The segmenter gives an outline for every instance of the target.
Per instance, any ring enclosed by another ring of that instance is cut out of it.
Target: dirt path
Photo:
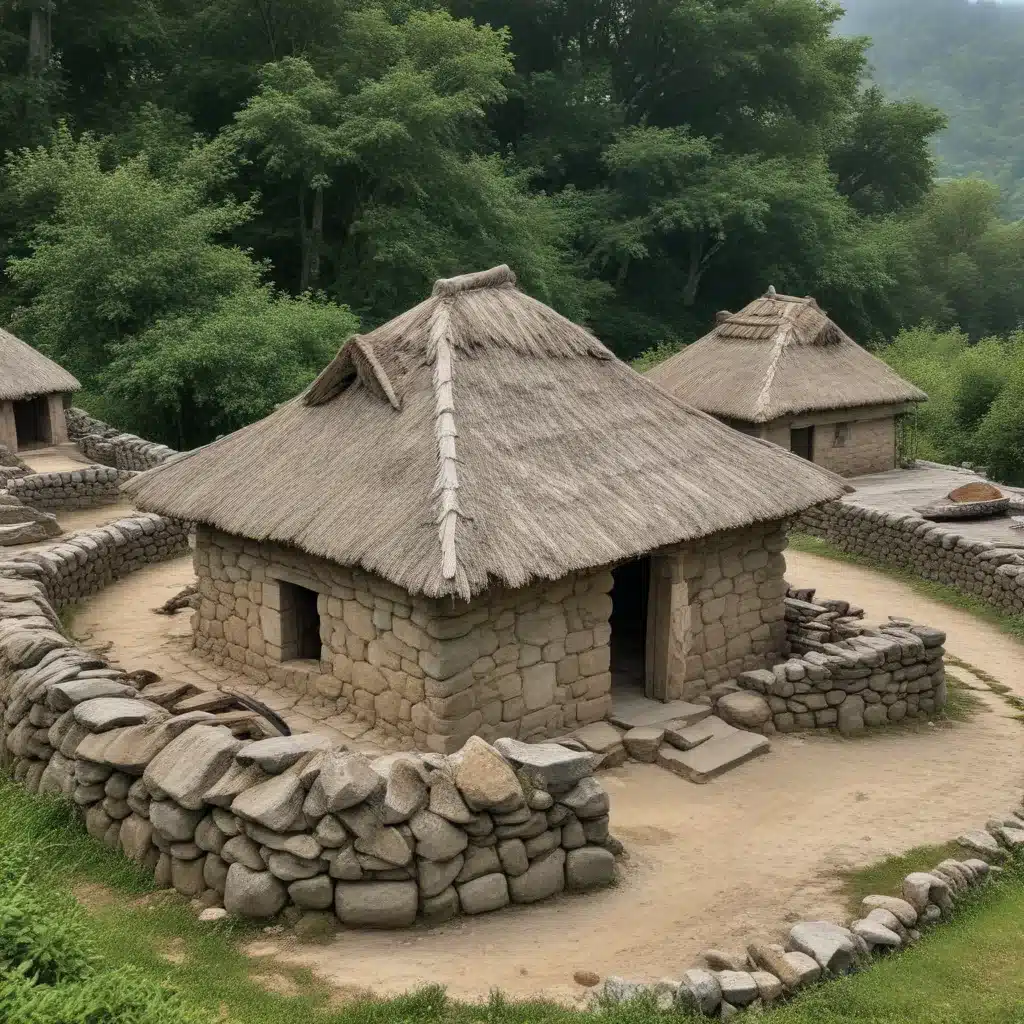
[[[842,917],[837,870],[863,865],[918,845],[942,842],[1019,802],[1024,778],[1024,730],[998,698],[985,694],[986,709],[964,724],[924,726],[912,732],[884,731],[853,742],[834,737],[776,737],[771,753],[705,786],[694,786],[654,766],[631,764],[601,775],[612,797],[612,829],[630,851],[618,885],[609,890],[399,933],[344,932],[324,946],[302,946],[273,936],[253,944],[252,953],[308,967],[346,991],[355,985],[390,994],[434,982],[446,985],[453,997],[484,999],[492,987],[520,997],[543,995],[569,1002],[583,994],[571,976],[580,969],[651,979],[680,972],[701,949],[713,946],[739,951],[750,938],[771,936],[794,917]],[[949,650],[1009,684],[1021,687],[1022,648],[981,622],[918,597],[902,585],[865,571],[794,553],[791,558],[791,581],[864,604],[873,617],[904,613],[950,631]],[[136,665],[163,642],[164,656],[180,651],[186,621],[145,615],[187,580],[186,560],[146,569],[87,601],[75,625],[115,642],[114,652]]]

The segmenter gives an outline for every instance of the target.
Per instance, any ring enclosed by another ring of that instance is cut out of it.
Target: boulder
[[[646,763],[653,763],[656,758],[657,752],[664,739],[665,728],[657,726],[642,726],[631,729],[624,734],[622,740],[628,755],[635,760]]]
[[[383,779],[371,768],[369,761],[362,754],[336,751],[331,751],[321,758],[320,770],[310,789],[309,803],[318,805],[310,810],[311,814],[317,811],[321,814],[346,810],[375,797],[384,787]],[[321,804],[324,810],[319,810]]]
[[[800,922],[791,928],[789,935],[789,943],[791,950],[803,953],[813,958],[825,972],[835,975],[846,974],[851,970],[857,950],[857,946],[849,929],[825,921]]]
[[[1001,861],[1006,859],[1007,855],[995,838],[987,830],[975,829],[966,832],[958,837],[957,843],[966,849],[979,854],[984,857]]]
[[[174,889],[186,896],[191,897],[198,896],[207,888],[204,876],[204,864],[205,858],[191,859],[186,860],[171,856],[171,884]]]
[[[491,873],[501,872],[502,868],[496,846],[490,846],[484,847],[471,845],[466,848],[463,865],[455,881],[460,884]]]
[[[237,862],[254,871],[261,871],[265,869],[265,863],[259,851],[259,847],[248,836],[240,835],[227,840],[221,850],[220,855],[228,864]]]
[[[419,856],[436,861],[448,861],[465,849],[468,843],[468,836],[465,832],[438,815],[426,810],[421,810],[412,817],[410,826],[417,841],[416,852]]]
[[[455,824],[467,824],[473,819],[473,815],[467,806],[453,780],[447,775],[442,772],[436,772],[430,782],[429,810]]]
[[[159,798],[171,798],[186,808],[197,809],[203,807],[203,795],[227,770],[242,744],[225,727],[213,727],[199,724],[193,726],[163,747],[146,768],[143,776],[152,796]],[[76,711],[86,705],[78,705]]]
[[[780,998],[784,992],[784,987],[781,981],[773,974],[769,972],[760,970],[750,972],[757,987],[759,998],[767,1004]]]
[[[418,862],[417,875],[421,897],[426,898],[436,896],[452,885],[461,871],[465,860],[464,856],[460,853],[449,861],[439,862],[420,858]]]
[[[273,831],[286,832],[302,809],[304,795],[298,776],[291,774],[275,775],[265,782],[239,794],[230,805],[232,813],[248,821],[255,822]]]
[[[462,749],[455,771],[455,783],[470,809],[477,811],[491,809],[511,811],[525,802],[525,796],[515,773],[496,748],[477,736],[471,736]]]
[[[149,820],[133,813],[123,821],[120,829],[119,838],[121,849],[128,858],[141,864],[147,857],[152,846],[152,837],[153,827]]]
[[[47,705],[55,711],[63,712],[85,701],[105,697],[129,699],[138,695],[138,691],[132,686],[111,678],[86,678],[69,680],[52,686],[47,693]]]
[[[565,868],[566,852],[560,848],[546,854],[531,863],[526,872],[509,880],[509,887],[512,901],[518,903],[530,903],[546,898],[564,890],[565,886]]]
[[[306,732],[285,736],[269,738],[245,744],[236,754],[236,759],[240,765],[256,765],[269,774],[279,774],[295,764],[308,753],[330,749],[332,742],[330,738],[318,733]]]
[[[949,887],[948,883],[929,873],[915,872],[905,877],[903,884],[903,894],[905,898],[916,910],[920,914],[929,903],[934,904],[943,909],[943,903],[949,901]]]
[[[615,873],[615,857],[609,850],[596,846],[586,846],[566,852],[565,862],[566,884],[568,889],[574,891],[583,891],[607,885],[613,881]]]
[[[771,709],[765,697],[751,691],[740,691],[726,694],[718,700],[715,708],[716,714],[729,724],[741,729],[759,729],[772,718]]]
[[[894,915],[906,929],[916,926],[918,914],[913,905],[905,900],[896,897],[881,895],[869,895],[862,900],[862,905],[869,911],[876,908],[885,909]]]
[[[149,808],[149,820],[153,827],[169,840],[177,842],[187,842],[193,839],[196,828],[203,817],[202,810],[190,810],[180,807],[172,801],[152,801]]]
[[[387,826],[378,828],[369,838],[357,838],[355,842],[356,851],[379,859],[397,867],[404,867],[412,860],[413,852],[403,834],[396,828]]]
[[[157,706],[139,700],[120,697],[98,697],[75,704],[73,714],[76,722],[91,732],[100,733],[119,727],[138,725],[155,718],[167,717],[167,712]]]
[[[813,957],[798,951],[787,952],[780,945],[767,943],[756,943],[748,946],[748,955],[752,963],[777,977],[789,992],[794,992],[818,980],[822,972],[822,968]]]
[[[516,838],[499,841],[497,845],[497,851],[504,872],[513,877],[524,874],[529,869],[529,861],[523,840]]]
[[[314,877],[298,880],[289,885],[287,891],[293,903],[305,909],[320,910],[326,909],[332,906],[334,898],[334,885],[326,875],[318,875]]]
[[[383,824],[396,824],[407,821],[428,804],[428,791],[419,762],[409,757],[394,760],[388,775],[382,811]]]
[[[898,934],[877,921],[868,919],[854,921],[850,928],[855,934],[860,936],[871,946],[879,945],[896,948],[900,947],[902,940]]]
[[[411,881],[393,881],[389,882],[339,883],[335,886],[335,912],[342,923],[351,927],[390,928],[407,927],[415,921],[418,902],[418,891],[416,883]]]
[[[310,878],[323,871],[326,865],[319,860],[308,860],[283,851],[275,851],[267,856],[267,868],[277,877],[287,883],[298,880]]]
[[[735,1006],[747,1006],[758,998],[758,986],[752,975],[745,971],[724,970],[717,973],[717,978],[721,991],[723,1000]]]
[[[509,883],[505,875],[499,872],[493,872],[468,881],[458,886],[459,898],[463,912],[471,915],[489,912],[507,906],[510,901]]]
[[[240,863],[233,863],[228,870],[224,895],[224,905],[229,913],[248,918],[270,918],[280,911],[287,901],[287,892],[281,881],[268,871],[253,871]]]
[[[541,779],[548,789],[564,789],[570,787],[583,778],[591,775],[602,761],[602,755],[575,750],[553,743],[526,743],[510,738],[499,738],[495,743],[495,748],[512,763],[526,768],[530,774]]]
[[[710,1016],[717,1011],[722,1000],[722,991],[717,977],[710,971],[700,968],[693,968],[683,972],[676,998],[677,1004],[680,1009]]]
[[[596,818],[608,814],[610,804],[608,794],[597,780],[589,776],[582,779],[567,793],[560,797],[558,802],[572,810],[577,818],[584,819]]]

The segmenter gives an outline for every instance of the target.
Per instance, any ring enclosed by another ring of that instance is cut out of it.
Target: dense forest
[[[842,9],[821,0],[280,0],[0,0],[0,149],[7,153],[0,174],[0,321],[68,367],[86,386],[85,404],[100,416],[179,448],[196,445],[265,413],[308,381],[353,328],[368,329],[426,296],[434,278],[508,262],[529,292],[592,328],[623,358],[682,344],[706,332],[718,309],[737,309],[766,288],[812,295],[858,340],[876,345],[924,321],[971,340],[1013,333],[1024,318],[1024,225],[1010,220],[999,184],[971,179],[937,180],[933,149],[947,116],[919,98],[889,98],[868,76],[868,40],[836,30]]]

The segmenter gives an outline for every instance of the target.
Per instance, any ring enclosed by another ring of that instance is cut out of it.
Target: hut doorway
[[[611,571],[613,576],[610,651],[612,686],[614,692],[644,695],[646,688],[646,661],[651,560],[648,556],[621,565]]]
[[[49,404],[46,396],[37,396],[33,398],[13,402],[18,448],[46,446],[52,443]]]
[[[814,462],[814,426],[790,429],[790,448],[792,452],[809,461]]]

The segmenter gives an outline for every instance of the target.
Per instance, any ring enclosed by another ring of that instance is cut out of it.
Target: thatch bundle
[[[623,364],[590,333],[517,290],[509,268],[437,282],[432,297],[369,334],[350,339],[307,391],[257,423],[144,474],[126,486],[140,506],[257,540],[272,539],[346,565],[361,565],[413,593],[467,598],[498,582],[511,588],[636,556],[660,547],[761,521],[777,520],[844,493],[842,481],[781,449],[738,434],[706,415],[686,407]]]
[[[16,401],[41,394],[73,392],[80,390],[81,385],[76,378],[57,364],[6,330],[0,328],[0,400]]]
[[[787,415],[817,411],[922,401],[928,396],[849,338],[812,299],[778,295],[772,290],[735,314],[718,314],[716,327],[706,336],[647,372],[649,378],[677,397],[715,415],[752,423],[765,423]]]

